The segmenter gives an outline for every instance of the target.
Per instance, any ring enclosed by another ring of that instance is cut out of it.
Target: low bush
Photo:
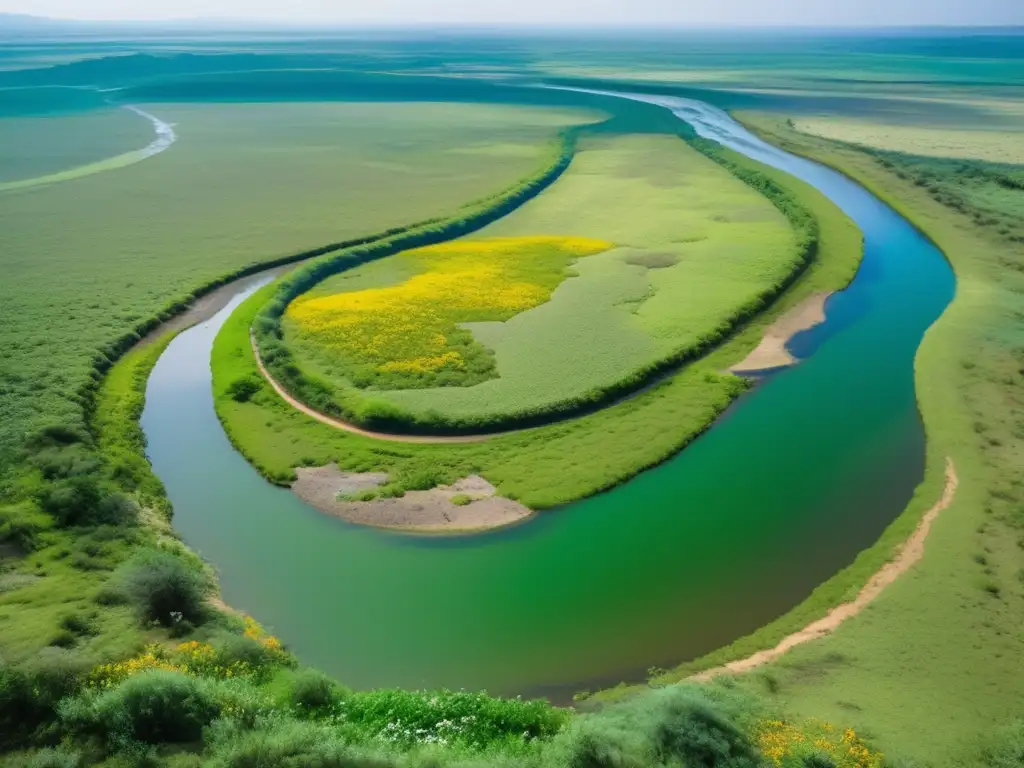
[[[32,660],[17,666],[0,664],[0,751],[27,743],[30,736],[55,718],[59,701],[79,688],[92,666],[92,661],[82,655],[56,648],[46,648]]]
[[[213,748],[213,757],[205,765],[218,768],[387,768],[392,764],[384,759],[357,753],[347,746],[339,731],[326,726],[277,716],[259,721],[254,729],[243,729],[229,721],[215,723],[207,734]]]
[[[230,397],[237,402],[247,402],[262,388],[262,382],[254,376],[245,376],[234,381],[227,387],[227,392]]]
[[[117,580],[121,589],[145,620],[158,622],[165,626],[171,626],[183,619],[198,624],[204,616],[204,603],[207,587],[204,577],[180,558],[166,551],[147,549],[137,554],[122,567]]]
[[[60,749],[45,748],[40,750],[10,758],[3,764],[11,768],[78,768],[82,763],[81,755],[77,752]]]
[[[326,675],[314,669],[306,668],[296,673],[290,682],[289,691],[289,703],[305,712],[317,712],[325,710],[345,699],[347,691]]]
[[[71,733],[100,736],[111,748],[128,748],[139,742],[152,745],[164,743],[186,743],[201,740],[203,728],[216,718],[220,709],[205,682],[178,672],[153,669],[128,678],[116,687],[100,692],[90,690],[60,703],[59,714],[64,727]]]

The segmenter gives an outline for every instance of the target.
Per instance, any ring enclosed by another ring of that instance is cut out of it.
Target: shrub
[[[655,729],[654,740],[657,752],[667,760],[674,758],[693,768],[757,768],[759,762],[756,751],[751,741],[738,726],[709,705],[702,702],[685,700],[673,703]]]
[[[391,764],[385,760],[352,752],[335,730],[322,725],[276,717],[263,719],[254,730],[241,729],[228,722],[220,722],[211,727],[209,737],[214,746],[214,758],[207,764],[216,768],[388,768]]]
[[[328,676],[316,670],[307,668],[296,673],[292,679],[289,694],[290,703],[304,710],[313,712],[323,710],[342,700],[346,691]]]
[[[201,738],[203,728],[219,714],[219,708],[204,682],[178,672],[162,670],[149,670],[128,678],[114,688],[98,693],[89,691],[60,703],[59,714],[66,727],[73,732],[99,734],[110,746],[123,747],[139,742],[149,744],[194,742]]]
[[[202,619],[206,585],[204,578],[180,558],[166,551],[154,550],[143,550],[122,566],[119,581],[125,594],[144,619],[158,622],[169,627],[182,619],[197,623]]]
[[[78,688],[92,666],[92,661],[77,654],[56,648],[46,648],[33,660],[20,665],[0,665],[0,750],[24,743],[25,737],[55,719],[57,702]]]
[[[104,497],[96,477],[89,475],[59,479],[44,490],[40,501],[43,508],[55,517],[62,526],[86,524],[95,513]]]
[[[252,376],[245,376],[234,381],[228,386],[227,393],[231,398],[237,402],[247,402],[261,389],[262,385],[260,380]]]
[[[70,752],[59,749],[45,748],[10,760],[7,764],[11,768],[77,768],[81,763],[81,756],[76,752]]]
[[[458,506],[466,506],[472,503],[472,498],[465,494],[457,494],[451,498],[451,504]]]

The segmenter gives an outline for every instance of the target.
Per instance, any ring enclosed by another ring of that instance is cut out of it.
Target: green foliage
[[[351,748],[344,737],[336,730],[322,724],[297,721],[279,717],[274,717],[257,722],[255,729],[239,729],[229,722],[215,724],[208,737],[213,744],[212,757],[207,764],[219,768],[388,768],[392,763],[383,759],[360,754]]]
[[[335,681],[317,670],[307,668],[296,672],[289,682],[288,700],[294,706],[305,712],[316,712],[325,710],[341,702],[349,693]]]
[[[466,506],[472,503],[473,499],[469,496],[465,494],[455,494],[450,500],[453,505],[458,506]]]
[[[230,397],[237,402],[248,402],[262,387],[262,381],[252,376],[248,376],[233,381],[229,386],[227,391]]]
[[[138,741],[148,744],[195,742],[199,740],[203,730],[218,714],[219,706],[206,683],[181,673],[163,670],[150,670],[131,677],[114,688],[99,692],[87,691],[61,703],[59,714],[64,728],[73,733],[99,735],[110,745],[125,748]]]
[[[1018,721],[1000,729],[982,749],[981,762],[986,768],[1022,768],[1024,764],[1024,721]]]
[[[523,743],[536,739],[548,739],[560,731],[570,719],[569,712],[555,708],[543,700],[497,699],[481,693],[443,691],[435,692],[416,692],[393,689],[353,693],[341,703],[336,711],[343,713],[345,721],[355,725],[384,742],[406,748],[419,744],[456,744],[477,749],[507,742]]]
[[[92,664],[87,657],[55,648],[46,649],[33,659],[18,665],[0,663],[0,750],[10,749],[28,743],[40,729],[54,721],[59,701],[78,690]]]
[[[674,248],[686,256],[675,275],[636,285],[639,308],[624,313],[623,297],[580,299],[568,315],[555,313],[559,298],[493,329],[487,323],[478,327],[484,346],[497,348],[503,364],[501,377],[472,387],[444,386],[445,382],[406,382],[404,392],[374,392],[365,399],[348,367],[331,367],[330,356],[280,318],[290,301],[315,286],[318,294],[329,290],[320,281],[398,251],[462,234],[448,226],[416,236],[328,257],[282,282],[253,324],[264,364],[279,383],[312,408],[371,429],[403,433],[456,434],[521,428],[595,410],[708,353],[787,290],[816,257],[819,237],[815,217],[801,201],[764,172],[717,150],[717,145],[687,136],[694,146],[766,198],[790,221],[792,236],[773,218],[771,206],[670,138],[620,138],[584,151],[561,183],[484,234],[527,235],[564,225],[566,233],[622,240],[634,247]],[[661,182],[667,165],[680,166],[689,175],[700,172],[710,188],[694,221],[623,210],[621,218],[602,216],[584,226],[579,223],[579,203],[569,205],[561,197],[577,195],[593,204],[595,190],[617,200],[616,187],[636,183],[635,176],[650,177],[637,196],[658,211],[674,199]],[[713,204],[721,219],[741,205],[751,219],[728,223],[712,244],[679,245],[680,234],[702,233],[715,223],[703,209]],[[604,155],[618,156],[622,145],[631,163],[640,155],[651,168],[632,168],[629,175],[603,169]],[[561,292],[608,291],[601,275],[579,279]],[[581,346],[577,339],[611,323],[611,338]],[[608,257],[592,256],[576,268],[588,276]],[[758,247],[741,248],[746,241],[735,232],[747,232]],[[537,337],[552,338],[548,349],[538,349]],[[585,317],[585,328],[572,324],[571,317]],[[598,311],[582,315],[580,307],[596,306]],[[729,255],[737,252],[748,254],[746,260]],[[320,372],[325,366],[333,371],[329,377]],[[629,333],[638,326],[650,332]],[[618,281],[636,276],[627,271]],[[403,384],[388,382],[389,391]]]
[[[74,751],[68,751],[58,748],[45,748],[33,752],[9,758],[5,765],[9,768],[78,768],[82,763],[81,753]]]
[[[201,622],[205,614],[204,602],[207,590],[206,582],[202,574],[181,558],[165,550],[143,549],[126,562],[117,576],[117,581],[142,618],[147,621],[155,621],[165,626],[172,626],[182,619],[195,623]]]

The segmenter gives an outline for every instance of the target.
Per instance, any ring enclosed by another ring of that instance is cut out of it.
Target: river
[[[310,509],[289,492],[267,484],[230,445],[214,413],[208,356],[217,330],[254,285],[252,278],[222,312],[174,339],[151,375],[142,422],[153,467],[167,487],[182,538],[218,568],[225,600],[270,626],[303,660],[358,688],[378,686],[480,688],[499,694],[546,694],[562,701],[574,691],[643,678],[648,667],[671,666],[729,643],[788,611],[872,544],[905,507],[924,472],[924,435],[914,398],[913,360],[923,334],[953,297],[954,277],[942,254],[899,215],[854,182],[822,166],[769,146],[709,104],[665,97],[629,96],[661,103],[708,137],[809,182],[838,204],[859,225],[865,236],[864,262],[850,287],[828,299],[826,322],[791,341],[803,363],[773,375],[740,400],[714,428],[674,458],[611,491],[541,515],[526,525],[482,535],[456,538],[415,537],[356,527]]]

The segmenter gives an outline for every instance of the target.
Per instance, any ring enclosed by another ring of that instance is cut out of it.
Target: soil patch
[[[387,481],[385,473],[347,473],[332,464],[322,467],[296,469],[297,479],[291,490],[307,503],[324,512],[353,523],[381,528],[433,534],[452,534],[474,532],[506,526],[529,518],[534,513],[522,504],[496,495],[496,488],[483,478],[475,475],[460,479],[451,485],[424,491],[407,491],[403,497],[360,501],[338,499],[339,494],[348,495],[380,486]],[[452,501],[456,496],[461,503],[457,504]]]
[[[817,292],[808,297],[777,320],[767,329],[761,343],[742,361],[729,369],[732,373],[741,374],[767,370],[791,365],[798,361],[786,348],[788,341],[799,332],[812,328],[825,320],[824,305],[831,292]]]

